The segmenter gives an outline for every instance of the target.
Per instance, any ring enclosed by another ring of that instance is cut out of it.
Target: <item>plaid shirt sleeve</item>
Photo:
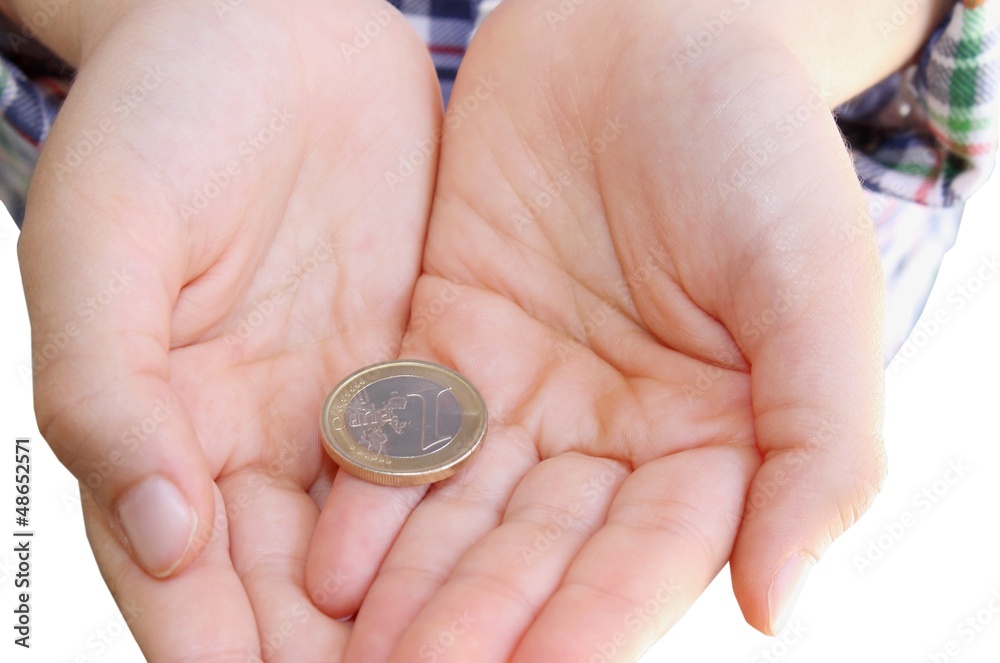
[[[1000,64],[1000,0],[961,0],[926,44],[917,63],[892,76],[837,110],[837,120],[852,150],[855,166],[869,201],[887,281],[885,360],[905,361],[907,337],[924,307],[944,255],[954,242],[965,200],[984,183],[993,168],[997,147],[998,117],[998,68]],[[24,64],[0,44],[0,111],[0,196],[19,225],[23,215],[25,191],[38,154],[61,102],[63,89],[50,78],[27,76],[15,63]],[[447,104],[459,66],[479,21],[502,0],[387,0],[401,11],[427,45],[439,77],[443,98]],[[879,26],[888,37],[895,28],[891,23]]]
[[[993,0],[966,0],[957,4],[949,19],[935,31],[916,65],[886,80],[840,109],[841,128],[855,147],[856,170],[867,188],[932,207],[947,207],[959,204],[990,175],[997,147],[998,39],[1000,35],[1000,4]],[[882,29],[887,37],[891,26]]]
[[[903,365],[915,354],[913,341],[907,339],[923,309],[945,253],[954,244],[965,201],[987,180],[995,164],[998,136],[998,70],[1000,66],[1000,0],[966,0],[957,2],[949,17],[934,33],[915,64],[890,77],[837,110],[838,121],[852,151],[855,166],[865,190],[876,229],[887,284],[886,336],[883,356],[887,364],[895,357],[893,368]],[[894,27],[888,23],[880,28],[889,37]]]
[[[19,226],[24,213],[24,205],[28,184],[38,156],[38,151],[49,131],[64,97],[64,89],[57,80],[46,77],[32,80],[4,56],[0,56],[0,110],[4,114],[0,123],[0,198]]]

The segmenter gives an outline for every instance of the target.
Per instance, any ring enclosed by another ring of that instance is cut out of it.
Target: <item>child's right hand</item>
[[[164,2],[143,2],[102,25],[100,39],[84,33],[78,77],[46,145],[35,175],[19,248],[36,357],[35,398],[40,430],[57,455],[82,483],[87,528],[99,565],[146,656],[154,661],[248,660],[290,622],[297,632],[272,660],[330,660],[342,647],[349,628],[318,612],[304,589],[303,560],[333,469],[318,440],[317,418],[324,395],[348,370],[396,355],[409,310],[433,183],[441,97],[427,50],[402,16],[382,0],[286,2]],[[431,147],[399,182],[385,179],[406,155]],[[73,38],[60,51],[73,54]]]
[[[404,353],[455,366],[479,387],[491,409],[490,432],[481,452],[460,472],[427,492],[412,488],[408,508],[400,509],[399,491],[338,475],[310,550],[307,577],[318,582],[339,568],[352,570],[343,590],[323,607],[333,615],[358,613],[345,660],[462,662],[632,660],[672,626],[728,561],[735,592],[748,623],[766,633],[780,631],[806,572],[866,508],[882,480],[881,267],[874,230],[852,163],[829,109],[911,57],[921,39],[922,14],[893,40],[882,39],[873,17],[893,11],[889,2],[747,2],[506,0],[476,33],[453,90],[425,255],[413,307],[441,314],[413,325]],[[444,308],[439,294],[451,283],[462,293]]]

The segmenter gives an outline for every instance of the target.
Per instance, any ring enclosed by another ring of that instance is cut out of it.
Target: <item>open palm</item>
[[[342,591],[323,597],[320,606],[331,616],[358,614],[346,661],[525,661],[630,660],[664,633],[731,558],[735,591],[749,622],[765,632],[779,628],[805,573],[827,546],[867,505],[881,478],[879,321],[880,267],[856,179],[830,113],[802,70],[765,34],[735,27],[706,58],[678,66],[673,55],[684,46],[682,23],[669,8],[591,2],[551,18],[561,5],[508,1],[484,24],[473,43],[453,92],[428,240],[403,354],[454,366],[481,389],[490,410],[490,429],[482,452],[460,474],[429,489],[386,489],[340,474],[321,517],[307,566],[309,587],[334,573]]]
[[[397,355],[419,266],[434,174],[434,150],[421,143],[440,123],[440,96],[427,51],[401,15],[380,0],[342,3],[141,3],[89,53],[36,173],[20,250],[36,348],[57,337],[59,350],[36,358],[36,402],[41,430],[60,458],[82,481],[87,529],[101,569],[150,661],[332,660],[342,653],[349,627],[318,612],[303,584],[306,549],[334,471],[319,442],[316,416],[331,385],[359,366]],[[384,176],[418,148],[428,152],[398,181]]]

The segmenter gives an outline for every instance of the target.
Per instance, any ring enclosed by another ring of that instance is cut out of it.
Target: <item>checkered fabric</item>
[[[961,0],[929,40],[916,64],[884,81],[837,110],[838,122],[852,150],[855,166],[869,201],[887,280],[887,324],[884,355],[887,362],[900,350],[923,308],[944,255],[955,239],[965,200],[987,180],[995,162],[998,126],[998,69],[1000,65],[1000,0]],[[13,62],[24,63],[0,43],[0,112],[0,196],[19,225],[23,215],[25,191],[41,144],[47,135],[62,98],[61,91],[48,79],[27,77]],[[459,66],[477,24],[502,0],[387,0],[403,12],[430,49],[446,103]],[[887,36],[897,28],[887,21],[880,27]]]
[[[61,91],[47,81],[31,81],[19,68],[0,57],[0,111],[4,115],[0,125],[0,198],[19,225],[24,213],[24,203],[28,184],[38,156],[38,149],[50,130],[62,100]]]
[[[1000,0],[966,0],[957,3],[947,20],[933,34],[916,64],[894,75],[837,110],[838,122],[852,150],[855,167],[864,187],[875,224],[887,286],[886,335],[883,355],[887,364],[903,346],[924,307],[945,253],[954,243],[966,199],[988,179],[995,162],[998,138],[998,78],[1000,67]],[[882,31],[889,37],[894,26],[886,22]]]
[[[918,64],[903,75],[896,75],[852,103],[864,113],[852,112],[850,103],[840,117],[847,139],[860,141],[854,145],[856,170],[868,188],[931,207],[947,207],[963,201],[987,177],[993,166],[997,147],[998,69],[1000,62],[1000,4],[994,0],[966,0],[956,6],[949,20],[934,33]],[[885,131],[886,110],[897,111],[901,108],[910,118],[896,131]],[[886,87],[895,88],[886,95]]]
[[[448,100],[461,60],[464,55],[478,18],[480,0],[387,0],[403,13],[427,45],[435,65],[442,89],[443,99]]]

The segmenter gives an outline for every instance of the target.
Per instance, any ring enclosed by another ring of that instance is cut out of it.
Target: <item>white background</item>
[[[888,372],[885,437],[890,454],[890,472],[885,489],[869,513],[831,549],[812,574],[789,628],[776,639],[765,638],[746,625],[733,596],[726,569],[687,615],[643,661],[682,661],[891,662],[986,663],[1000,660],[1000,592],[1000,388],[1000,278],[990,282],[959,312],[948,293],[975,278],[981,259],[1000,255],[1000,177],[995,177],[969,204],[955,248],[947,255],[923,319],[944,310],[951,321],[931,336],[915,357]],[[30,663],[133,663],[144,660],[101,578],[85,538],[76,483],[39,438],[32,410],[28,324],[16,259],[17,228],[7,218],[0,218],[0,399],[0,541],[0,598],[0,660]],[[14,588],[14,440],[18,435],[33,438],[31,525],[35,533],[32,560],[32,650],[13,646]],[[951,462],[967,465],[969,471],[952,485],[943,481]],[[857,562],[882,556],[862,570]],[[920,494],[930,490],[934,504]],[[950,642],[954,656],[944,654]]]

